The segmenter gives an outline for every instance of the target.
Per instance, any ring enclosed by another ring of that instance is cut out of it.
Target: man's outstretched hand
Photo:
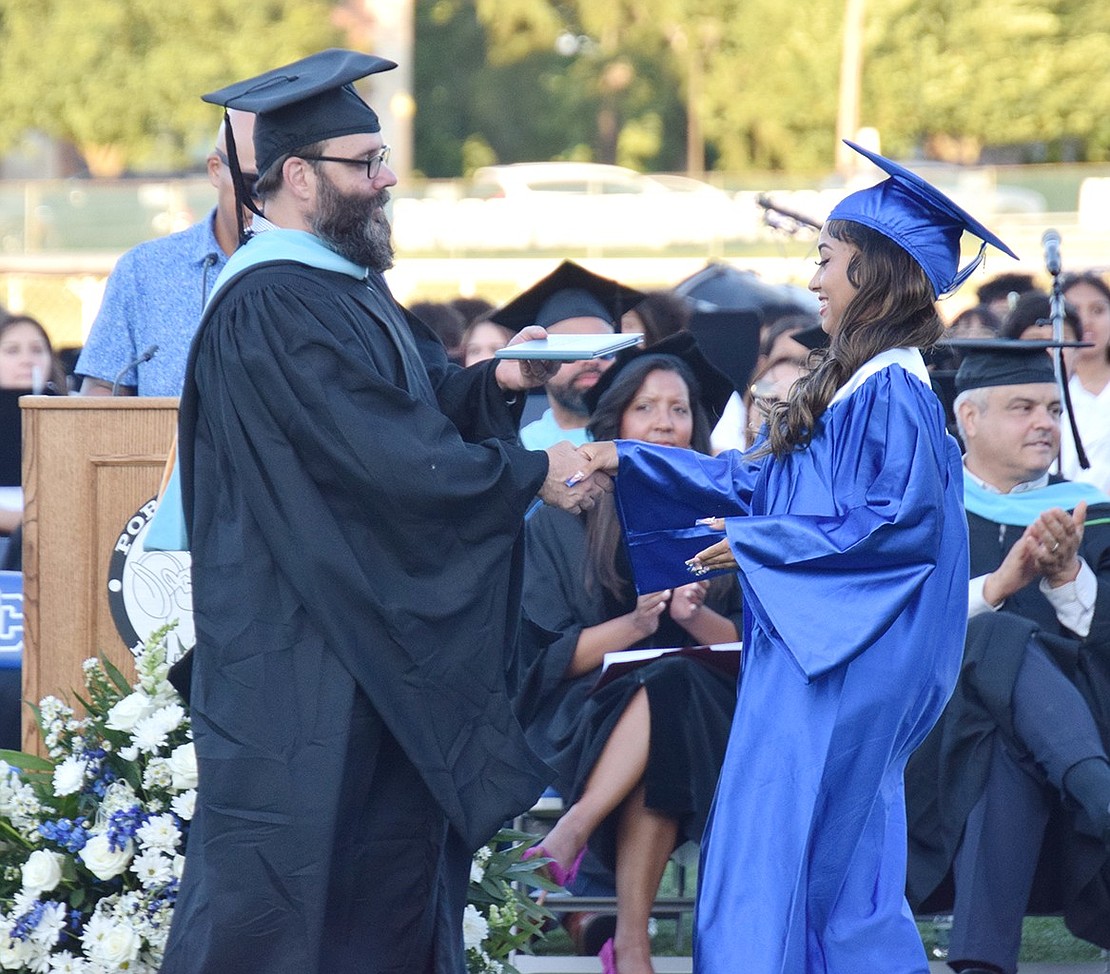
[[[576,449],[566,440],[546,449],[549,459],[548,475],[538,495],[544,502],[576,514],[594,507],[602,495],[612,490],[612,480],[606,471],[600,467],[592,453],[583,453],[586,447]],[[598,444],[586,444],[591,447]]]

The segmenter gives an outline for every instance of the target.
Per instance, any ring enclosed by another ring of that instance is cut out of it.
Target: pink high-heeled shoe
[[[615,957],[615,947],[613,938],[610,938],[603,944],[598,956],[602,966],[602,974],[619,974]]]
[[[579,851],[571,866],[565,869],[553,859],[543,867],[547,870],[553,882],[560,886],[564,887],[573,882],[577,875],[587,848],[583,846]],[[521,858],[521,862],[536,857],[552,858],[541,843],[525,851]]]

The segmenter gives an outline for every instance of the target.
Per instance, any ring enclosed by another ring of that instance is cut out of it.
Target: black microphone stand
[[[756,200],[757,205],[764,210],[764,223],[773,229],[778,229],[792,236],[796,234],[803,229],[820,231],[822,224],[818,221],[813,219],[808,216],[781,206],[772,201],[766,194],[760,194]],[[777,219],[782,216],[787,222]]]
[[[1060,388],[1061,394],[1075,446],[1077,458],[1081,469],[1089,469],[1090,463],[1082,443],[1075,418],[1071,400],[1069,382],[1062,347],[1055,347],[1052,351],[1057,382]],[[1050,315],[1053,341],[1058,344],[1063,342],[1064,298],[1061,286],[1062,271],[1058,260],[1048,261],[1046,266],[1052,277],[1052,283],[1050,293]],[[1057,472],[1062,475],[1062,456],[1058,451],[1057,462]]]

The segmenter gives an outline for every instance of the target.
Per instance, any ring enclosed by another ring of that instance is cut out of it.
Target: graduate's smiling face
[[[674,371],[657,369],[648,373],[636,394],[622,413],[619,438],[637,440],[654,444],[689,448],[692,441],[694,422],[688,387],[682,377]]]
[[[1007,492],[1019,484],[1037,479],[1050,469],[1059,450],[1061,402],[1056,384],[1035,382],[984,388],[959,406],[959,416],[967,450],[965,460],[969,470],[998,489]]]
[[[830,335],[835,335],[845,311],[858,289],[849,277],[849,263],[859,250],[853,245],[835,238],[828,233],[827,227],[823,227],[819,236],[817,269],[809,283],[809,289],[817,295],[822,329]]]

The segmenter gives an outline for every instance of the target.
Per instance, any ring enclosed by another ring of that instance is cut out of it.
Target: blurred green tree
[[[570,158],[624,163],[655,169],[682,169],[684,120],[680,83],[665,33],[653,18],[655,9],[674,0],[645,0],[641,3],[553,3],[546,0],[436,0],[417,4],[415,87],[417,110],[415,138],[418,166],[428,176],[458,174],[467,137],[479,134],[499,162]]]
[[[834,159],[838,86],[846,0],[807,0],[803,5],[771,0],[618,0],[437,0],[428,6],[464,18],[482,53],[470,88],[478,104],[487,98],[512,133],[511,142],[476,127],[501,161],[576,155],[661,169],[699,168],[699,153],[714,168],[826,171]],[[1110,62],[1110,5],[1103,0],[997,0],[985,5],[960,0],[866,0],[864,17],[861,124],[879,128],[885,151],[972,162],[986,145],[1028,145],[1030,157],[1056,158],[1066,151],[1092,161],[1110,158],[1110,75],[1095,67]],[[427,84],[433,87],[458,63],[429,58]],[[472,125],[496,125],[478,113],[471,116]],[[418,30],[418,59],[428,38]],[[561,73],[552,50],[564,52]]]
[[[0,0],[0,35],[3,39],[3,55],[0,59],[0,146],[9,147],[31,128],[74,144],[94,175],[112,176],[133,168],[177,168],[209,146],[220,117],[217,109],[201,102],[197,94],[337,43],[341,35],[331,18],[335,0],[267,0],[251,4],[235,0],[206,0],[202,3],[131,0]]]
[[[954,162],[977,162],[983,146],[1026,144],[1051,159],[1065,142],[1080,145],[1080,154],[1091,160],[1108,158],[1110,147],[1110,75],[1100,67],[1110,62],[1110,6],[1102,0],[993,0],[988,4],[969,4],[960,0],[869,0],[864,96],[865,113],[883,134],[885,147],[899,151],[921,146],[928,155]]]

